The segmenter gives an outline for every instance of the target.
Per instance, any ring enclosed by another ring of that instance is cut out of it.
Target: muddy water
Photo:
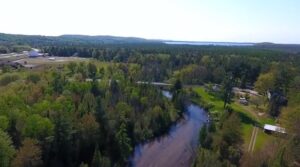
[[[191,104],[187,107],[187,111],[185,113],[184,118],[171,128],[169,134],[154,140],[145,144],[142,144],[135,147],[134,154],[132,161],[133,166],[138,167],[187,167],[191,165],[194,155],[195,150],[197,146],[199,131],[202,126],[207,120],[207,115],[203,109],[196,105]],[[167,92],[163,93],[167,98],[171,97]]]

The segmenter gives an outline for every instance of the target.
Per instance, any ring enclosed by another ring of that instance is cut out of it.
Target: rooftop
[[[265,131],[266,130],[282,133],[286,133],[284,128],[277,126],[266,124],[264,126]]]

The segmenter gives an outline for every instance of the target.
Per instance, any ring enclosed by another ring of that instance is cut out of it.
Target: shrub
[[[37,84],[36,83],[40,81],[40,76],[37,74],[29,74],[26,79],[29,83],[30,82]]]
[[[13,82],[19,79],[19,76],[15,74],[5,74],[5,76],[4,74],[0,80],[0,84],[1,86],[5,86],[12,82]]]

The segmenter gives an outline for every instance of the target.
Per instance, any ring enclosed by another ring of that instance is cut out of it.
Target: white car
[[[55,57],[52,57],[48,58],[48,60],[54,61],[55,59]]]

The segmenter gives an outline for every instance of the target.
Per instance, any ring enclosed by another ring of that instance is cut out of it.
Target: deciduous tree
[[[16,156],[13,161],[12,163],[12,167],[38,167],[42,166],[42,151],[36,140],[27,138],[23,141],[22,146],[17,152]]]

